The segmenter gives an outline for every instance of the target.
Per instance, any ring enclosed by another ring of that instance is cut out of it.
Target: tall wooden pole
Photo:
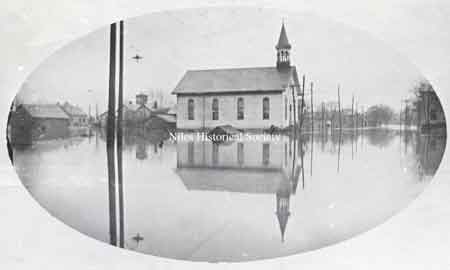
[[[117,145],[117,164],[118,168],[117,173],[118,173],[119,209],[119,246],[123,248],[124,246],[124,210],[123,187],[123,159],[122,155],[123,149],[123,88],[123,79],[124,67],[123,63],[124,55],[124,22],[120,20],[119,27],[119,82],[118,105],[117,135],[116,147]]]
[[[294,126],[293,124],[294,130],[294,135],[296,135],[297,123],[296,119],[297,115],[296,114],[296,102],[295,87],[296,87],[295,85],[291,85],[292,96],[293,102],[293,112]]]
[[[352,125],[353,130],[355,126],[354,117],[354,96],[352,93],[352,102],[351,113]]]
[[[338,114],[339,118],[339,128],[342,129],[342,122],[341,109],[340,94],[340,85],[338,85],[338,110],[339,116]]]
[[[304,117],[304,108],[305,104],[304,100],[305,88],[305,79],[306,81],[305,75],[303,75],[302,80],[302,84],[301,105],[300,111],[301,111],[300,128],[301,131],[303,123]]]
[[[321,118],[322,122],[321,120],[322,131],[325,131],[325,107],[323,101],[322,104],[322,118],[321,116],[322,120]]]
[[[399,123],[400,135],[402,131],[402,114],[403,102],[401,100],[400,106],[399,119]]]
[[[114,150],[115,130],[115,83],[116,79],[115,75],[116,71],[116,46],[117,26],[114,22],[110,27],[110,45],[109,80],[108,110],[107,123],[107,139],[106,143],[107,149],[108,183],[109,212],[110,245],[117,245],[117,234],[116,211],[116,199],[115,176],[115,154]]]
[[[311,106],[311,131],[313,134],[314,130],[314,117],[313,100],[313,82],[311,82],[310,85],[310,92],[311,98],[310,96]]]

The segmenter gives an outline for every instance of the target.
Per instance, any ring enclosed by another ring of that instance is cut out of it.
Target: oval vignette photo
[[[151,255],[182,260],[216,262],[238,262],[280,257],[310,251],[344,241],[379,225],[406,207],[426,188],[439,167],[446,144],[446,120],[439,98],[429,81],[401,54],[364,32],[314,15],[259,8],[203,8],[155,13],[114,23],[67,44],[44,61],[26,80],[12,102],[7,129],[9,154],[20,179],[33,198],[53,216],[82,233],[113,246]]]

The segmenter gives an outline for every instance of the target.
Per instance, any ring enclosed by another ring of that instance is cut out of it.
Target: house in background
[[[17,106],[16,110],[12,115],[10,120],[11,122],[11,127],[10,140],[13,145],[25,145],[30,144],[34,141],[41,140],[63,138],[69,136],[70,117],[64,112],[60,106],[56,104],[36,105],[31,105],[24,104]]]
[[[68,102],[66,102],[62,105],[60,105],[61,109],[69,116],[70,120],[70,125],[76,127],[83,126],[87,126],[89,123],[88,119],[88,115],[79,107],[71,104]]]
[[[136,102],[137,108],[133,111],[135,111],[135,117],[134,121],[137,122],[142,122],[149,118],[151,114],[151,112],[150,108],[147,107],[148,97],[147,95],[143,93],[140,93],[136,95]]]
[[[140,93],[136,95],[135,104],[131,101],[123,105],[122,112],[123,117],[122,124],[129,127],[140,125],[150,126],[157,127],[170,127],[174,126],[175,122],[175,115],[172,109],[170,113],[171,108],[162,107],[160,108],[158,107],[156,102],[154,102],[152,108],[147,107],[148,100],[148,96],[144,93]],[[107,122],[107,111],[98,116],[98,121],[101,127],[105,127]],[[117,118],[117,110],[115,115]]]
[[[281,128],[285,128],[295,125],[298,119],[298,108],[297,95],[299,88],[298,76],[295,66],[291,66],[290,57],[291,46],[288,40],[284,24],[283,23],[276,50],[276,65],[272,67],[261,67],[201,70],[188,70],[173,91],[177,98],[177,129],[210,129],[220,125],[230,125],[242,129],[264,129],[274,126]]]

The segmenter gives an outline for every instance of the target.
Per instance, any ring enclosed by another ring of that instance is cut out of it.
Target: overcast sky
[[[127,99],[132,99],[137,92],[158,89],[170,93],[187,69],[196,69],[271,66],[275,65],[275,46],[280,31],[282,19],[285,19],[288,37],[292,47],[292,63],[296,66],[300,76],[306,74],[307,82],[313,81],[315,85],[314,98],[316,103],[337,100],[337,84],[341,85],[344,106],[350,106],[352,93],[360,105],[368,106],[381,103],[386,104],[398,109],[401,101],[422,76],[417,69],[406,59],[381,42],[374,39],[367,34],[310,14],[292,13],[284,13],[277,10],[249,8],[217,8],[176,11],[157,13],[130,19],[125,22],[125,95]],[[109,27],[105,27],[69,44],[47,59],[28,79],[22,88],[21,97],[27,102],[45,102],[68,101],[81,106],[86,110],[89,104],[98,104],[101,113],[106,109],[108,83]],[[130,57],[137,54],[145,57],[138,63]]]

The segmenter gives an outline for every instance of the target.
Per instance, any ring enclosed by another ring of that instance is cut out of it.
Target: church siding
[[[286,121],[284,121],[283,98],[282,92],[276,93],[271,92],[266,94],[262,93],[254,94],[238,94],[228,95],[224,94],[208,95],[178,95],[177,100],[177,128],[182,129],[190,129],[213,128],[220,125],[231,125],[237,128],[244,129],[264,129],[274,125],[281,128],[286,127]],[[237,119],[237,102],[239,97],[242,97],[244,101],[244,119],[240,120]],[[268,97],[270,101],[270,118],[266,120],[263,117],[263,97]],[[212,115],[212,103],[214,98],[218,99],[219,105],[219,116],[218,120],[213,120]],[[188,99],[194,100],[194,120],[188,120]]]

